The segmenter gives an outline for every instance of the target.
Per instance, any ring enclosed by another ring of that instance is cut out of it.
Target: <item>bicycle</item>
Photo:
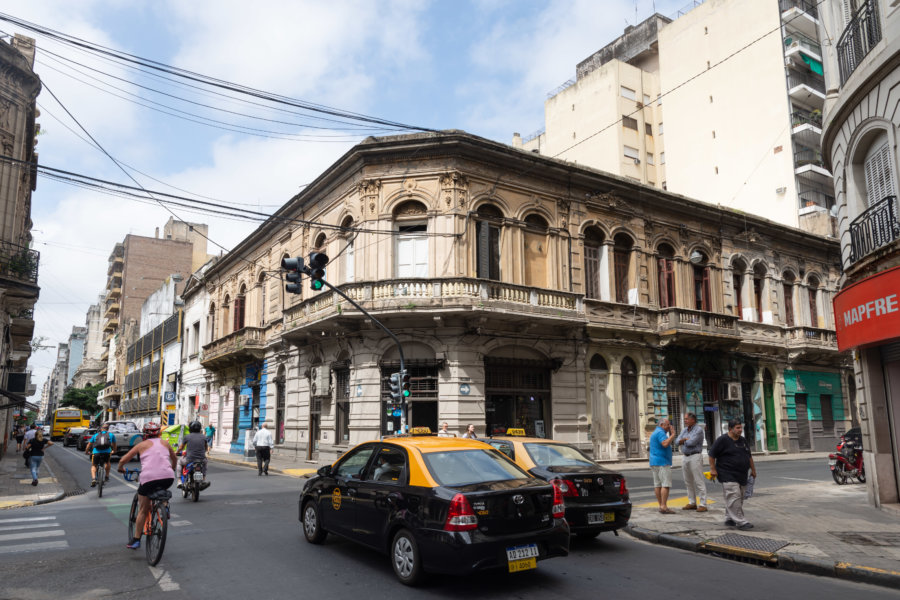
[[[149,513],[145,522],[143,534],[147,561],[150,566],[155,566],[160,560],[165,547],[169,514],[168,501],[173,496],[169,490],[157,490],[149,496],[151,503]],[[136,538],[134,529],[139,505],[139,494],[135,492],[129,515],[128,530],[128,542]],[[126,468],[124,477],[128,481],[132,481],[140,474],[140,469],[130,469]]]
[[[96,485],[98,498],[102,498],[103,488],[106,477],[106,462],[110,461],[111,456],[107,456],[105,461],[100,461],[95,465],[97,474],[96,481]],[[93,457],[103,456],[100,454],[90,456],[93,463]]]

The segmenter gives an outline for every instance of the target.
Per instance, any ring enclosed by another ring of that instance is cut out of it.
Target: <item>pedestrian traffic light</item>
[[[281,267],[286,270],[285,280],[289,283],[285,284],[285,289],[288,293],[297,294],[301,293],[301,284],[300,284],[302,273],[305,272],[304,261],[303,257],[290,258],[286,257],[281,260]]]
[[[319,291],[324,287],[325,267],[329,260],[328,256],[323,253],[311,252],[308,258],[308,267],[306,271],[310,278],[311,284],[311,289],[315,291]]]
[[[408,398],[410,395],[410,377],[407,371],[405,369],[399,373],[400,379],[400,390],[403,398]]]
[[[401,373],[392,373],[390,376],[390,392],[393,402],[398,403],[402,401],[403,397],[401,389]]]

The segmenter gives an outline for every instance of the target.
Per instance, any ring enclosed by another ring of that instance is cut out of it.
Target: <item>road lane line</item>
[[[33,532],[17,534],[12,534],[0,535],[0,542],[35,538],[42,537],[56,537],[65,535],[65,531],[61,530],[51,530],[49,531]]]
[[[796,481],[812,482],[817,483],[825,483],[825,481],[821,480],[815,480],[799,478],[787,477],[776,476],[775,478],[780,479]]]
[[[41,521],[54,520],[57,518],[54,516],[43,516],[41,517],[19,518],[0,519],[0,525],[7,523],[18,522],[26,522]]]
[[[0,526],[0,531],[10,531],[26,529],[33,529],[51,527],[60,527],[60,523],[38,523],[36,524],[25,524],[10,526]]]
[[[53,541],[51,542],[45,542],[29,544],[24,544],[9,546],[0,546],[0,554],[19,552],[26,552],[42,550],[65,549],[69,547],[68,541]]]
[[[165,592],[170,591],[176,591],[180,590],[180,585],[172,580],[172,579],[168,572],[162,569],[156,567],[150,566],[151,573],[156,580],[161,590]]]

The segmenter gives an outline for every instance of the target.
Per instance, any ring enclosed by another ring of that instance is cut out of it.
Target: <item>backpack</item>
[[[111,446],[109,433],[105,431],[102,431],[97,434],[97,438],[95,443],[94,448],[98,450],[105,450],[110,449]]]

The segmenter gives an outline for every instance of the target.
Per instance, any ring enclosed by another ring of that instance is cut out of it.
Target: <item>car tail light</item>
[[[459,493],[455,495],[450,504],[447,517],[444,528],[445,531],[467,531],[476,529],[478,525],[476,516],[467,498],[463,494]]]
[[[626,486],[626,481],[624,477],[619,478],[619,492],[620,496],[625,496],[629,494],[628,490]]]
[[[560,485],[556,482],[561,480],[554,480],[553,491],[553,495],[552,516],[555,518],[564,518],[565,512],[564,493],[563,493]]]
[[[557,478],[552,480],[554,487],[555,488],[559,489],[563,497],[578,497],[579,493],[577,488],[573,482],[569,480]]]

